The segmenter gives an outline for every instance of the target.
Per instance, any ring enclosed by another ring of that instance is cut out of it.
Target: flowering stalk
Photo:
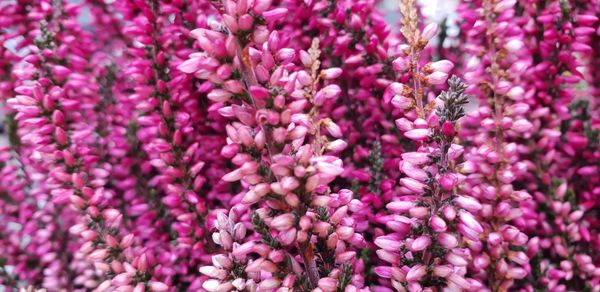
[[[480,107],[464,121],[463,139],[472,139],[474,145],[465,154],[466,161],[462,170],[467,177],[462,204],[477,215],[483,226],[483,234],[479,237],[471,238],[469,244],[473,253],[472,273],[493,291],[510,289],[515,280],[523,279],[527,274],[528,257],[519,247],[524,245],[528,238],[520,229],[522,212],[518,203],[532,198],[525,191],[514,191],[513,182],[526,171],[526,164],[520,161],[517,144],[513,142],[522,137],[530,137],[533,126],[524,116],[530,108],[523,101],[524,90],[520,85],[520,73],[527,69],[526,57],[522,38],[523,34],[517,24],[511,21],[515,13],[514,1],[482,1],[463,4],[461,14],[472,26],[466,36],[473,45],[468,51],[472,55],[465,76],[470,83],[476,85],[469,90],[479,98]]]
[[[342,68],[338,84],[341,90],[340,98],[327,101],[320,110],[327,115],[342,129],[343,139],[354,147],[338,154],[343,161],[345,170],[334,184],[342,188],[353,184],[361,200],[373,210],[367,213],[381,212],[384,202],[391,200],[391,183],[399,174],[396,165],[403,146],[408,139],[398,136],[393,121],[401,116],[401,112],[387,103],[380,102],[388,85],[396,78],[392,64],[393,56],[397,54],[395,44],[399,41],[399,37],[385,21],[381,13],[375,9],[375,1],[363,1],[359,2],[348,0],[332,2],[325,0],[307,2],[300,5],[293,3],[286,3],[289,10],[296,12],[285,20],[285,30],[290,36],[291,46],[298,48],[306,48],[312,40],[303,35],[302,31],[308,29],[318,34],[323,48],[322,63]],[[378,174],[378,184],[370,189],[379,189],[379,193],[360,187],[370,181],[372,168],[369,152],[375,148],[375,141],[381,145],[382,166]],[[372,216],[363,216],[368,220],[361,224],[361,230],[381,230]],[[374,228],[368,228],[371,223]]]
[[[307,29],[318,34],[323,51],[321,55],[323,64],[338,67],[343,70],[336,83],[341,88],[340,98],[327,100],[319,110],[323,115],[328,117],[341,128],[342,138],[351,146],[337,154],[343,161],[344,171],[331,185],[333,189],[352,188],[355,196],[366,206],[353,216],[357,224],[355,229],[366,237],[376,237],[383,234],[383,226],[376,218],[385,212],[385,203],[393,199],[394,185],[393,181],[400,175],[396,166],[404,147],[410,144],[409,140],[398,133],[393,121],[402,116],[402,112],[388,103],[380,102],[386,95],[386,89],[396,78],[393,68],[393,56],[398,55],[396,44],[400,37],[384,19],[381,13],[374,8],[375,1],[358,1],[347,0],[334,2],[322,0],[306,2],[301,5],[286,3],[289,10],[295,13],[286,19],[285,32],[290,35],[291,45],[297,48],[306,48],[311,40],[301,33]],[[374,254],[375,247],[372,242],[361,253],[369,264],[365,270],[372,271],[370,267],[377,260]],[[370,271],[366,281],[377,281],[375,275]]]
[[[460,203],[461,197],[455,196],[460,177],[456,172],[453,161],[461,155],[462,147],[452,143],[456,134],[455,128],[457,120],[464,115],[463,105],[467,103],[467,96],[463,94],[466,87],[458,78],[454,77],[449,80],[450,89],[438,97],[441,104],[435,113],[429,114],[431,120],[437,122],[432,127],[430,136],[425,138],[424,142],[428,142],[428,146],[421,146],[417,152],[406,152],[399,167],[408,176],[400,179],[403,196],[387,205],[388,210],[397,215],[391,215],[381,218],[393,232],[387,235],[377,238],[375,242],[381,249],[377,251],[380,258],[391,264],[391,267],[381,266],[375,269],[379,276],[392,279],[391,285],[398,290],[409,290],[447,286],[456,289],[462,289],[482,285],[474,280],[465,278],[467,255],[459,246],[459,236],[476,236],[482,227],[467,210],[457,209],[455,205],[462,207]]]
[[[198,143],[187,143],[186,134],[191,138],[195,136],[192,116],[195,112],[184,108],[194,108],[195,103],[184,90],[191,90],[190,84],[179,74],[169,72],[178,72],[171,63],[173,50],[185,50],[177,46],[178,42],[166,43],[160,38],[169,37],[176,37],[180,32],[168,26],[167,19],[170,12],[163,12],[159,1],[131,2],[129,9],[138,9],[144,12],[135,19],[138,25],[128,27],[126,33],[147,47],[129,49],[137,55],[145,57],[143,62],[135,60],[129,72],[134,74],[136,83],[134,99],[149,94],[149,98],[140,100],[136,108],[142,112],[136,122],[141,126],[139,137],[146,154],[159,173],[148,183],[159,188],[156,204],[163,205],[173,220],[172,227],[176,234],[173,239],[177,243],[176,247],[163,247],[182,258],[189,258],[189,262],[175,263],[176,258],[170,259],[168,264],[163,265],[161,275],[166,276],[176,273],[187,274],[188,264],[193,265],[204,255],[202,251],[204,244],[204,218],[207,214],[207,205],[199,193],[205,181],[200,172],[205,165],[204,161],[198,159]],[[194,254],[193,249],[199,250]]]
[[[593,180],[579,183],[577,177],[587,171],[594,172],[593,141],[586,138],[593,132],[591,124],[588,124],[588,132],[584,130],[586,110],[579,108],[582,102],[575,99],[581,94],[576,85],[583,80],[582,61],[586,61],[592,53],[589,44],[594,25],[598,20],[584,4],[577,1],[560,1],[536,7],[524,4],[529,15],[536,15],[535,20],[528,30],[532,40],[529,48],[533,56],[534,65],[526,75],[531,77],[527,88],[532,98],[527,101],[533,112],[534,133],[528,158],[531,170],[527,178],[528,188],[534,196],[534,200],[524,205],[526,225],[525,231],[532,237],[528,245],[528,256],[533,257],[532,266],[534,287],[548,287],[552,289],[582,289],[586,286],[593,287],[598,279],[592,272],[596,263],[591,261],[595,254],[584,247],[593,240],[590,232],[595,220],[587,220],[591,201],[588,196],[597,184]],[[549,77],[540,81],[542,74]]]
[[[68,227],[76,223],[75,212],[51,201],[48,188],[44,185],[44,178],[47,174],[45,169],[40,170],[39,165],[32,156],[32,147],[23,141],[28,141],[22,135],[27,132],[28,126],[22,126],[23,112],[14,109],[11,98],[20,95],[15,90],[20,89],[28,69],[26,61],[35,61],[35,57],[30,54],[41,30],[46,28],[41,21],[44,17],[48,17],[50,5],[46,2],[32,3],[26,0],[18,3],[7,2],[0,5],[2,26],[4,30],[0,34],[2,60],[8,62],[1,64],[0,93],[3,102],[10,101],[3,109],[6,129],[10,146],[9,152],[3,152],[4,165],[1,176],[6,194],[2,199],[1,215],[3,223],[2,240],[2,264],[3,284],[9,287],[19,287],[25,284],[46,288],[61,287],[72,287],[78,285],[94,288],[98,283],[84,275],[75,278],[74,273],[82,270],[82,266],[89,268],[80,257],[68,255],[64,250],[73,250],[74,246],[70,240]],[[34,107],[28,107],[25,116],[35,111]]]
[[[233,183],[239,180],[249,188],[243,195],[241,203],[252,208],[254,231],[261,235],[270,252],[283,255],[275,258],[263,256],[253,259],[245,257],[249,250],[242,254],[246,265],[247,279],[220,277],[215,272],[206,274],[221,280],[217,285],[212,281],[205,283],[204,288],[219,291],[232,284],[231,280],[246,284],[255,283],[262,289],[281,287],[307,289],[319,288],[324,291],[334,291],[338,285],[362,287],[360,276],[349,283],[354,265],[355,252],[350,248],[346,251],[346,244],[362,246],[362,236],[354,232],[352,219],[344,221],[352,194],[347,192],[332,195],[326,185],[342,172],[340,160],[323,152],[340,151],[346,144],[342,141],[329,141],[321,134],[322,128],[335,138],[340,136],[339,127],[330,120],[320,118],[318,109],[327,99],[336,99],[340,91],[338,86],[331,84],[320,88],[320,80],[331,80],[340,75],[341,70],[335,68],[320,70],[318,41],[314,41],[310,50],[297,52],[303,66],[294,65],[296,50],[285,47],[285,43],[277,31],[272,31],[268,28],[285,14],[286,9],[269,7],[269,2],[258,2],[251,11],[245,1],[226,1],[221,11],[224,24],[230,34],[200,29],[192,33],[196,35],[204,52],[183,63],[179,68],[185,72],[195,73],[196,77],[212,81],[217,87],[207,94],[215,102],[241,101],[221,108],[220,114],[238,121],[227,126],[228,144],[221,153],[239,167],[222,178]],[[227,52],[231,62],[220,65],[213,61],[219,52]],[[259,267],[270,272],[270,276],[254,274]],[[226,50],[218,50],[209,43],[227,45]],[[262,16],[256,21],[251,20],[250,13]],[[281,262],[286,258],[291,261],[281,267]],[[234,248],[231,256],[242,253]],[[340,267],[346,261],[350,269]],[[253,247],[256,242],[247,242],[248,247]],[[206,273],[214,268],[203,268]],[[217,243],[224,243],[221,236]]]
[[[459,236],[475,236],[484,230],[468,210],[455,208],[456,192],[459,181],[453,161],[462,154],[462,147],[453,143],[456,133],[455,129],[458,119],[464,115],[463,105],[469,101],[463,93],[467,86],[454,76],[449,82],[450,88],[425,106],[424,99],[427,86],[444,83],[447,78],[447,73],[452,67],[452,63],[444,60],[420,67],[419,53],[437,32],[437,26],[433,24],[428,26],[422,31],[418,31],[415,5],[414,1],[401,1],[400,8],[404,18],[402,32],[408,43],[404,50],[406,55],[398,58],[394,61],[395,68],[402,73],[405,69],[411,73],[412,88],[399,83],[393,83],[388,90],[393,105],[405,112],[405,117],[397,120],[396,124],[406,137],[414,141],[417,151],[403,153],[399,168],[406,175],[400,179],[401,189],[401,196],[386,206],[392,214],[380,218],[392,232],[387,235],[378,237],[375,242],[379,248],[377,255],[388,265],[376,267],[376,272],[380,277],[389,278],[391,287],[399,291],[429,289],[448,287],[452,289],[464,289],[481,285],[475,280],[465,278],[468,255],[465,250],[459,247]],[[430,109],[438,104],[436,112]]]
[[[83,242],[79,247],[79,252],[85,255],[98,271],[106,274],[119,275],[113,281],[109,279],[99,284],[95,281],[86,281],[84,285],[104,289],[110,286],[116,287],[130,285],[129,278],[139,272],[140,280],[131,280],[132,286],[139,281],[142,286],[147,284],[145,253],[133,249],[134,236],[121,229],[122,213],[111,207],[110,199],[115,194],[106,187],[106,165],[97,164],[97,154],[91,146],[90,136],[93,131],[93,125],[85,125],[81,116],[95,117],[93,110],[87,106],[97,103],[98,81],[84,69],[97,64],[88,64],[84,58],[94,56],[91,52],[81,48],[77,40],[69,35],[74,33],[80,37],[79,42],[89,40],[91,34],[81,32],[76,25],[68,25],[67,14],[78,12],[76,7],[64,7],[62,2],[58,1],[48,11],[50,20],[47,25],[41,24],[39,37],[35,46],[29,47],[29,55],[24,58],[29,70],[18,75],[20,85],[14,88],[18,95],[8,101],[13,110],[17,111],[23,144],[27,146],[37,172],[50,173],[43,181],[53,197],[50,203],[59,205],[70,203],[73,208],[81,212],[85,219],[78,224],[73,224],[69,230],[72,234],[80,236]],[[162,283],[158,282],[150,284],[160,289]],[[123,264],[129,265],[128,271],[124,271]],[[99,58],[94,61],[99,62],[103,58]]]

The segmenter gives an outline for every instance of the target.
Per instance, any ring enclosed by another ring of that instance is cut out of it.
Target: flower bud
[[[407,272],[406,279],[409,282],[414,282],[418,281],[423,277],[425,276],[427,272],[427,267],[424,265],[418,264],[414,266]]]
[[[421,37],[424,39],[428,41],[434,37],[438,32],[439,31],[439,27],[437,23],[433,22],[435,23],[431,23],[424,28],[422,34],[421,32]]]
[[[428,129],[412,129],[414,130],[410,130],[404,133],[404,136],[412,140],[417,141],[422,141],[427,140],[430,134],[430,130]]]
[[[431,68],[435,71],[446,73],[449,73],[454,67],[454,65],[451,61],[447,60],[442,60],[435,62],[431,63]]]
[[[426,235],[422,235],[414,240],[411,245],[410,250],[414,252],[422,251],[423,250],[427,248],[428,248],[431,243],[431,241],[430,237]]]
[[[337,280],[333,278],[327,277],[319,279],[318,284],[318,286],[322,291],[327,292],[331,292],[336,291],[337,285]]]
[[[434,72],[426,76],[426,78],[427,82],[433,85],[440,85],[445,83],[448,78],[448,74],[443,72],[437,71]]]
[[[429,224],[433,231],[434,230],[436,232],[443,232],[447,230],[447,226],[446,222],[440,217],[438,216],[435,216],[431,217]]]
[[[344,71],[340,68],[331,68],[323,70],[322,70],[320,74],[321,78],[326,79],[334,79],[339,77],[343,72]]]
[[[290,213],[286,213],[273,218],[269,225],[274,228],[280,231],[283,231],[289,229],[293,226],[295,219],[294,215]]]

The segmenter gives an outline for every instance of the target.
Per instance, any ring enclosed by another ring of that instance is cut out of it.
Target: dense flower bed
[[[600,291],[600,70],[600,4],[595,0],[461,0],[456,10],[460,34],[448,36],[445,24],[427,23],[416,0],[399,0],[400,23],[386,23],[374,0],[9,0],[0,2],[0,97],[8,146],[0,148],[0,290],[95,291],[377,291]]]

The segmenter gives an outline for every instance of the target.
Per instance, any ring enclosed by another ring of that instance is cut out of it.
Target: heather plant
[[[595,0],[530,1],[506,0],[459,0],[452,22],[435,23],[424,16],[425,1],[399,0],[394,11],[384,11],[377,0],[82,0],[6,0],[0,6],[0,291],[380,291],[600,291],[600,222],[597,209],[600,195],[599,3]],[[388,21],[389,13],[396,13],[398,20]]]
[[[462,171],[466,176],[463,200],[464,207],[476,213],[482,225],[483,236],[468,239],[473,260],[472,273],[493,290],[507,290],[517,280],[523,279],[527,273],[528,256],[521,248],[529,241],[527,235],[519,229],[519,218],[523,215],[518,203],[531,199],[530,195],[512,183],[526,172],[527,167],[519,158],[519,149],[515,139],[528,138],[531,134],[532,124],[525,116],[529,105],[522,103],[524,90],[521,86],[522,73],[528,68],[530,56],[526,53],[523,43],[523,33],[516,21],[508,21],[515,13],[514,4],[506,1],[483,1],[463,4],[460,9],[460,13],[471,22],[480,24],[482,28],[467,30],[465,37],[472,46],[465,49],[471,55],[465,73],[466,80],[472,85],[468,91],[476,95],[480,104],[478,110],[471,112],[463,122],[465,139],[469,138],[472,144],[465,156],[466,160]]]

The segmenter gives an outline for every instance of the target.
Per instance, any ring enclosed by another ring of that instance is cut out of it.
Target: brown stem
[[[414,47],[417,44],[413,44],[411,50],[411,61],[413,85],[414,96],[417,106],[417,116],[424,119],[425,113],[422,97],[422,91],[420,79],[419,57],[419,53],[418,49]]]
[[[318,270],[315,259],[313,247],[308,240],[304,242],[298,243],[298,247],[302,256],[306,272],[309,279],[311,289],[317,287],[320,276],[319,275]]]
[[[494,36],[495,30],[495,15],[493,11],[494,0],[486,0],[484,3],[485,18],[487,25],[486,37],[488,44],[490,59],[490,72],[492,79],[492,97],[494,108],[494,118],[496,126],[495,133],[494,146],[495,152],[502,157],[503,132],[501,122],[502,124],[503,110],[503,102],[502,95],[497,94],[496,89],[499,83],[500,68],[499,68],[497,51],[496,49]],[[493,269],[488,272],[488,281],[493,292],[494,291],[500,291],[501,279],[496,275],[496,271]],[[500,166],[495,163],[494,182],[496,188],[500,188],[500,183],[497,179],[497,174],[499,170]],[[490,223],[493,231],[498,230],[500,224],[499,224],[493,220]],[[492,264],[490,266],[494,267],[496,260],[492,259]]]

